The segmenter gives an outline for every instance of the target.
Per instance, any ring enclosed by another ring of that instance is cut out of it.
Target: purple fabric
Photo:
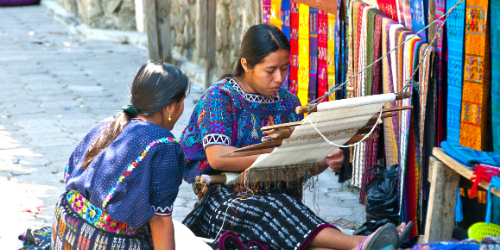
[[[312,241],[323,229],[327,228],[331,228],[336,229],[340,231],[340,229],[339,229],[333,225],[329,224],[324,224],[319,226],[310,233],[310,234],[300,246],[298,250],[303,250],[307,249],[307,248]]]
[[[38,4],[40,3],[40,0],[0,0],[0,6],[22,6]]]
[[[269,248],[263,244],[255,241],[252,241],[248,242],[247,246],[244,245],[241,240],[239,236],[233,231],[227,231],[221,235],[218,242],[218,246],[219,250],[225,250],[226,248],[226,242],[227,240],[231,240],[233,241],[231,245],[227,247],[229,247],[229,249],[235,249],[244,250],[251,249],[251,247],[256,246],[263,250],[269,250]]]

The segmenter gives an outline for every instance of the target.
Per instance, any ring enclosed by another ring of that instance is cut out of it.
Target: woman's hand
[[[342,166],[344,159],[343,151],[341,149],[337,149],[331,153],[325,158],[325,162],[328,167],[332,169],[333,172],[336,172],[340,170]]]

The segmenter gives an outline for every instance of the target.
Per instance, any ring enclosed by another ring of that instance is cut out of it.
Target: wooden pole
[[[216,0],[207,0],[207,15],[206,13],[207,19],[206,23],[207,25],[207,36],[200,39],[206,39],[207,48],[206,49],[206,57],[205,80],[205,89],[211,86],[213,80],[215,63],[216,47]]]
[[[146,17],[148,41],[149,58],[153,60],[163,60],[170,63],[172,62],[171,44],[170,33],[170,1],[166,0],[146,0]]]

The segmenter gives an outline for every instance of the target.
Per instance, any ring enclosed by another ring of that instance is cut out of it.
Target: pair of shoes
[[[411,221],[410,221],[400,236],[397,229],[395,225],[391,223],[386,224],[376,231],[376,232],[370,241],[365,250],[382,250],[380,249],[387,250],[398,249],[405,240],[409,233],[413,224]]]

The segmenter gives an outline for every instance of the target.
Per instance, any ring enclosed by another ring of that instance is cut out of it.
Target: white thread
[[[211,179],[210,175],[204,175],[206,174],[202,175],[202,178],[205,178],[205,184],[210,184],[211,183]]]
[[[359,142],[353,144],[347,145],[339,145],[327,139],[317,128],[312,122],[309,118],[311,116],[307,116],[304,120],[305,121],[309,121],[309,122],[311,125],[322,138],[331,145],[343,148],[353,147],[365,141],[373,132],[378,124],[382,123],[381,117],[383,112],[383,108],[381,108],[379,115],[376,122],[371,129],[369,133],[364,136]]]

